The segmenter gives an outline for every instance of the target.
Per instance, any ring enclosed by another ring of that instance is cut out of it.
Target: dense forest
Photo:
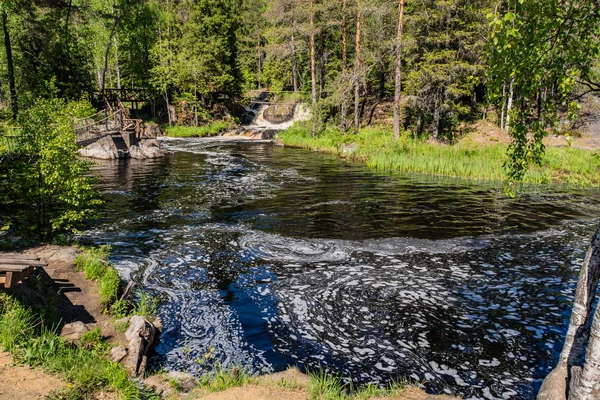
[[[597,27],[581,25],[594,6],[557,2],[540,5],[512,1],[428,0],[412,2],[377,0],[336,1],[246,0],[157,1],[153,0],[90,0],[30,1],[8,0],[1,3],[4,44],[1,65],[1,96],[6,117],[17,113],[18,107],[27,108],[38,97],[80,98],[107,88],[145,88],[164,104],[185,100],[193,103],[202,119],[209,120],[212,103],[222,97],[239,98],[250,90],[266,88],[274,92],[296,92],[312,103],[319,121],[359,129],[359,119],[352,116],[365,113],[365,104],[397,97],[396,120],[416,132],[451,138],[457,124],[495,110],[498,124],[507,128],[512,106],[518,102],[514,79],[539,69],[546,60],[527,60],[527,65],[511,65],[510,78],[487,66],[497,58],[508,60],[511,56],[499,50],[504,39],[527,32],[518,28],[532,24],[557,34],[556,40],[570,39],[574,22],[578,29],[587,29],[591,41]],[[589,90],[598,90],[598,61],[590,42],[590,52],[582,54],[564,69],[578,69],[577,80]],[[543,77],[543,97],[559,92],[553,88],[562,83],[555,77]],[[555,18],[544,21],[533,7],[548,7]],[[566,30],[553,25],[562,19]]]

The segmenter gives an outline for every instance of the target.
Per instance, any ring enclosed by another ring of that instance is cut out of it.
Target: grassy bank
[[[202,126],[195,127],[191,126],[179,126],[165,127],[164,129],[168,137],[188,138],[216,136],[232,128],[232,123],[227,121],[214,121]]]
[[[118,393],[125,399],[153,398],[152,394],[144,393],[127,377],[127,373],[116,363],[108,361],[106,355],[111,346],[98,337],[95,331],[88,332],[78,346],[72,345],[57,335],[58,323],[45,317],[53,314],[47,308],[39,309],[23,300],[4,293],[0,293],[0,348],[10,352],[15,362],[41,368],[69,382],[69,388],[55,395],[58,399],[76,399],[85,398],[102,391],[113,391]]]
[[[0,293],[0,349],[10,352],[15,363],[38,367],[68,382],[68,388],[54,394],[56,399],[76,399],[89,398],[100,392],[115,392],[125,399],[159,399],[155,393],[142,389],[128,378],[126,371],[117,363],[109,361],[107,354],[113,345],[101,336],[99,329],[91,330],[84,335],[77,345],[70,344],[58,335],[61,325],[61,317],[57,308],[58,298],[55,286],[39,277],[31,277],[24,284],[26,290],[10,293]],[[151,313],[157,307],[149,298],[142,296],[142,304],[122,304],[117,300],[122,281],[117,272],[107,259],[111,247],[104,246],[96,249],[86,249],[76,259],[76,269],[84,272],[87,279],[97,281],[99,294],[106,313],[119,317],[115,310],[123,314],[133,314],[141,307]]]
[[[390,171],[410,172],[466,178],[483,181],[503,181],[507,175],[503,167],[506,156],[507,145],[502,144],[482,145],[466,138],[451,146],[431,143],[417,140],[405,135],[399,140],[393,140],[391,130],[375,127],[364,128],[359,135],[343,135],[338,129],[330,128],[313,138],[310,133],[310,127],[301,124],[297,124],[279,136],[286,146],[315,150],[347,157],[352,160],[363,162],[374,169]],[[531,167],[525,176],[524,182],[539,184],[543,183],[560,182],[585,186],[600,186],[600,153],[591,151],[564,147],[565,148],[548,148],[541,167]]]
[[[359,387],[344,383],[342,379],[325,372],[309,372],[306,377],[299,378],[300,371],[290,373],[293,369],[271,376],[267,375],[257,377],[251,375],[241,368],[224,369],[217,365],[212,374],[203,376],[196,381],[198,385],[187,398],[192,399],[201,398],[210,393],[226,392],[230,389],[238,387],[245,387],[247,393],[256,393],[262,398],[270,399],[274,398],[257,388],[273,388],[285,391],[278,392],[277,399],[287,398],[285,389],[301,393],[306,400],[362,400],[377,399],[400,396],[410,387],[406,380],[393,383],[384,388],[372,384],[364,385]],[[180,384],[176,381],[170,381],[171,388],[178,390]],[[405,399],[410,400],[411,396]]]

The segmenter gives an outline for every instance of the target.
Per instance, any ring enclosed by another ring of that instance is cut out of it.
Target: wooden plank
[[[26,270],[29,269],[35,268],[35,267],[27,265],[16,265],[4,264],[0,264],[0,272],[21,272]]]
[[[11,258],[28,259],[35,260],[39,259],[39,257],[35,255],[31,254],[13,253],[0,253],[0,259],[5,258]]]
[[[42,267],[47,266],[47,263],[41,261],[33,260],[29,260],[9,259],[5,259],[0,257],[0,266],[5,264],[10,265],[24,265],[37,266]]]

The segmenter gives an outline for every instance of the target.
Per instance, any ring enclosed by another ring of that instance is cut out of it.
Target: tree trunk
[[[347,71],[347,25],[346,20],[347,4],[347,0],[343,0],[342,11],[342,73],[344,76]],[[347,107],[348,107],[346,95],[346,91],[344,89],[343,94],[341,109],[341,128],[342,132],[346,133],[347,127],[346,123],[347,113]]]
[[[400,136],[400,107],[401,85],[402,49],[403,27],[404,4],[404,0],[399,0],[399,8],[398,27],[396,41],[396,59],[395,82],[394,107],[393,132],[394,138],[398,139]]]
[[[317,102],[316,79],[316,65],[315,42],[315,26],[314,19],[315,15],[314,10],[314,1],[310,0],[310,35],[311,57],[311,81],[312,99],[313,117],[312,132],[312,136],[316,136],[316,122]]]
[[[436,99],[434,112],[433,131],[433,137],[437,140],[439,136],[440,121],[441,117],[440,109],[438,105],[438,101]]]
[[[16,90],[15,80],[14,65],[12,53],[12,49],[9,28],[8,30],[8,25],[7,14],[3,9],[1,15],[3,28],[5,49],[6,55],[10,97],[11,108],[13,116],[13,118],[16,118],[18,114],[18,98]]]
[[[600,308],[596,306],[590,335],[587,331],[600,275],[600,228],[592,240],[590,248],[586,256],[578,284],[573,312],[571,319],[571,325],[578,322],[582,324],[581,329],[585,327],[585,333],[578,338],[577,332],[571,339],[572,330],[570,325],[565,345],[570,341],[572,350],[569,359],[575,362],[579,361],[579,355],[585,349],[583,339],[589,336],[589,340],[583,368],[580,378],[569,395],[569,399],[576,400],[591,400],[600,398]],[[586,315],[576,315],[584,312]],[[579,293],[582,286],[583,293]]]
[[[500,127],[503,131],[504,130],[505,124],[505,117],[507,101],[506,96],[506,80],[503,85],[502,102],[502,106],[500,122]]]
[[[319,47],[319,98],[323,98],[323,94],[325,81],[325,68],[324,41],[325,43],[324,36],[324,30],[322,29],[320,30]]]
[[[298,72],[296,56],[295,37],[295,26],[296,22],[294,16],[292,16],[292,23],[291,40],[292,62],[292,70],[293,88],[294,92],[298,92]]]
[[[506,116],[505,118],[506,124],[504,128],[505,131],[508,132],[510,128],[510,114],[512,110],[514,94],[514,78],[512,78],[510,84],[509,90],[509,94],[507,106]]]
[[[115,61],[116,81],[117,89],[121,89],[121,79],[119,66],[118,51],[118,46],[116,36],[112,38],[114,43],[115,49]]]
[[[575,383],[573,381],[573,392],[569,394],[569,399],[581,400],[599,397],[588,397],[600,386],[600,371],[598,367],[600,363],[600,343],[598,338],[600,334],[600,309],[596,309],[591,339],[588,346],[590,320],[595,298],[597,285],[600,278],[600,227],[594,236],[579,275],[570,322],[565,341],[557,366],[545,379],[538,395],[538,400],[553,400],[566,399],[568,390],[570,373],[580,366],[587,346],[588,350],[583,371]]]
[[[360,0],[357,0],[357,7],[356,30],[356,49],[355,72],[354,76],[355,82],[355,100],[354,131],[355,135],[359,133],[360,127],[360,87],[361,49],[361,7]]]
[[[104,60],[104,68],[102,74],[102,86],[100,89],[102,93],[105,89],[106,75],[108,68],[108,61],[110,50],[115,33],[121,17],[121,15],[115,17],[114,22],[110,33],[106,48]]]
[[[260,31],[257,35],[257,87],[259,91],[261,88],[261,79],[262,59],[261,42],[261,38]]]

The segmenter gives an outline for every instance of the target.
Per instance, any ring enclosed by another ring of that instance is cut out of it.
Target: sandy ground
[[[33,369],[28,367],[13,365],[13,360],[9,353],[2,352],[0,355],[0,400],[23,400],[44,399],[53,392],[60,390],[66,387],[66,383],[38,369]]]

